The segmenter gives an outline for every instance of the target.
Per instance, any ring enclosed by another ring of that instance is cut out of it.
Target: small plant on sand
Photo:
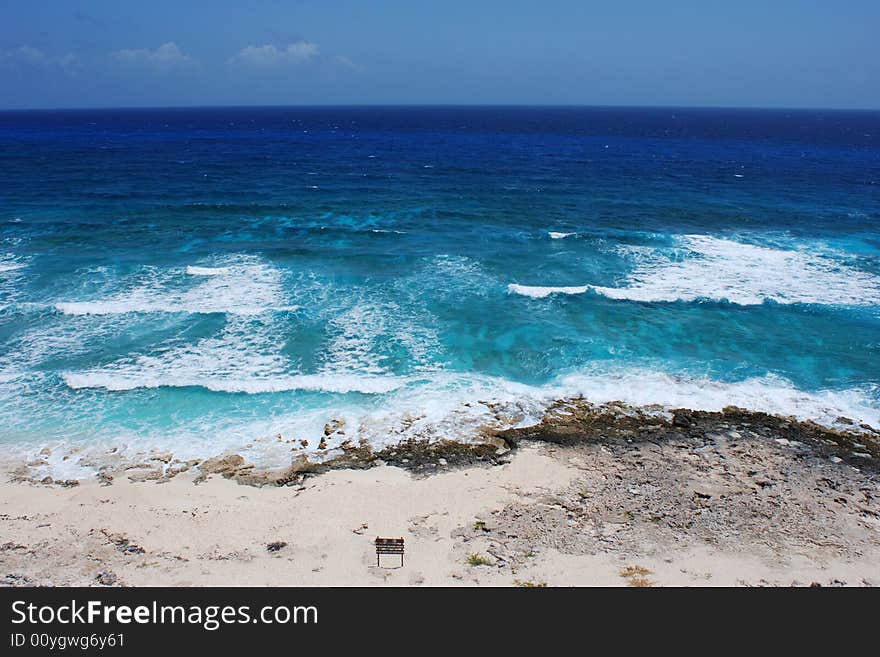
[[[652,574],[652,571],[641,566],[628,566],[621,570],[619,574],[623,578],[628,580],[628,586],[633,587],[651,587],[653,584],[646,576]]]
[[[514,579],[513,583],[515,586],[525,588],[542,588],[547,587],[546,582],[537,582],[530,580],[524,580]]]
[[[481,520],[476,520],[473,525],[473,531],[479,531],[488,532],[489,530],[486,525],[485,521]]]
[[[474,567],[487,565],[491,565],[492,562],[485,556],[478,553],[471,553],[467,558],[467,562],[470,566]]]
[[[629,578],[628,586],[633,587],[650,587],[654,584],[646,578],[640,577],[635,577],[630,579]]]
[[[620,576],[624,578],[628,578],[638,576],[645,576],[653,573],[649,569],[639,566],[628,566],[620,571]]]

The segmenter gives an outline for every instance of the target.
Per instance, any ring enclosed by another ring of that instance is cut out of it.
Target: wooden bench
[[[382,554],[400,554],[400,566],[402,567],[404,563],[404,538],[384,538],[376,537],[375,543],[377,558],[377,567],[380,566],[380,559]]]

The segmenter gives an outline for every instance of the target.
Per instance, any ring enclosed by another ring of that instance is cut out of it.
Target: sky
[[[341,104],[532,104],[880,108],[880,1],[876,0],[701,0],[538,0],[286,0],[134,1],[123,0],[2,0],[0,7],[0,108]]]

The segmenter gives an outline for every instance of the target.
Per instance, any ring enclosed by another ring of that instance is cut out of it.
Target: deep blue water
[[[406,108],[352,107],[0,112],[0,445],[30,451],[54,442],[170,447],[183,454],[252,445],[266,459],[286,458],[275,437],[316,439],[329,418],[345,418],[348,438],[384,443],[404,436],[463,437],[482,424],[529,422],[556,396],[582,394],[594,399],[718,408],[730,403],[832,422],[839,414],[880,425],[880,112],[587,108]]]

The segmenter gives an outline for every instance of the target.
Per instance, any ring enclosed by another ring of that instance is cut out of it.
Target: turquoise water
[[[384,444],[405,438],[465,438],[481,427],[529,423],[559,395],[713,409],[732,404],[831,422],[842,415],[880,426],[880,113],[578,108],[449,108],[274,108],[0,113],[0,443],[6,451],[32,452],[47,444],[158,447],[200,455],[236,448],[268,461],[286,458],[275,437],[317,440],[330,418],[346,419],[346,438]]]

